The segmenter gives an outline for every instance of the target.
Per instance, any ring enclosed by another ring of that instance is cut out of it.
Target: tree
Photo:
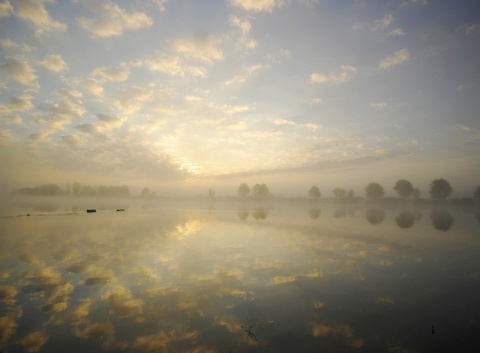
[[[393,189],[398,193],[399,197],[403,199],[407,199],[409,196],[413,194],[414,190],[412,183],[406,180],[402,179],[398,180]]]
[[[237,192],[240,197],[247,197],[250,191],[250,190],[249,186],[245,183],[242,183],[238,188]]]
[[[318,187],[316,186],[312,186],[309,191],[308,194],[309,198],[316,200],[317,199],[321,197],[321,193]]]
[[[480,201],[480,186],[478,186],[475,190],[473,194],[474,201],[475,200]]]
[[[252,196],[259,199],[263,199],[268,197],[271,195],[269,190],[266,184],[255,184],[251,191]]]
[[[448,181],[442,178],[440,179],[434,179],[430,185],[430,192],[431,198],[441,200],[443,200],[449,197],[453,190],[451,186]]]
[[[367,199],[372,200],[376,200],[382,198],[384,195],[384,188],[379,184],[374,182],[370,182],[365,188],[365,195]]]
[[[355,200],[355,193],[351,188],[348,192],[347,196],[348,200],[353,201]]]
[[[419,189],[418,188],[414,188],[412,195],[412,196],[415,200],[419,200],[421,196],[421,193]]]
[[[211,199],[215,198],[216,194],[216,192],[211,188],[209,188],[208,193],[209,198]]]
[[[346,190],[342,188],[338,188],[338,187],[332,191],[334,195],[334,197],[338,200],[343,200],[345,199],[347,194],[346,195]]]

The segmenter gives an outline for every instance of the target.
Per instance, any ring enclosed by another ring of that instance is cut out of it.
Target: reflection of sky
[[[473,214],[450,211],[455,220],[448,232],[434,229],[429,209],[412,211],[415,215],[414,226],[401,228],[396,221],[403,210],[386,210],[382,222],[373,224],[367,220],[367,209],[346,207],[343,213],[334,208],[322,207],[319,218],[312,218],[309,208],[263,208],[264,218],[252,217],[259,209],[247,206],[244,210],[170,211],[133,209],[120,213],[101,212],[96,214],[50,215],[0,219],[4,235],[0,240],[0,349],[9,352],[61,351],[74,346],[78,351],[217,352],[365,351],[433,351],[440,346],[453,348],[460,343],[466,348],[479,348],[473,337],[478,337],[480,314],[476,299],[480,288],[478,224]]]

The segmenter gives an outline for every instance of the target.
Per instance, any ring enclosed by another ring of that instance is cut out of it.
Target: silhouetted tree
[[[309,198],[313,199],[314,200],[319,199],[321,197],[321,193],[318,187],[316,186],[312,186],[309,191],[308,194]]]
[[[415,220],[415,216],[411,211],[405,210],[401,212],[396,216],[395,220],[398,226],[403,229],[409,228],[413,226]]]
[[[243,197],[247,197],[250,191],[250,188],[246,183],[242,183],[238,188],[237,192],[238,196]]]
[[[443,200],[449,197],[453,190],[448,181],[442,178],[440,179],[434,179],[430,185],[430,194],[433,199]]]
[[[350,201],[354,201],[355,199],[355,194],[353,190],[351,189],[348,191],[347,198]]]
[[[342,188],[340,188],[336,187],[332,192],[337,200],[344,200],[346,197],[346,190]]]
[[[365,216],[368,222],[373,225],[381,223],[384,220],[385,216],[385,211],[380,209],[368,209]]]
[[[433,225],[435,229],[442,231],[447,231],[450,229],[454,222],[454,218],[448,211],[442,210],[436,210],[432,212],[431,216]]]
[[[255,184],[251,191],[252,196],[259,199],[263,199],[268,197],[271,196],[270,192],[266,184]]]
[[[156,192],[150,192],[149,188],[145,188],[147,187],[143,188],[140,195],[138,196],[141,198],[146,198],[144,199],[153,198],[156,196],[155,193]]]
[[[473,196],[474,200],[479,201],[480,201],[480,186],[478,186],[474,191]]]
[[[73,185],[73,189],[72,191],[73,195],[79,195],[81,188],[81,184],[76,181],[74,181]]]
[[[412,195],[412,196],[415,200],[419,200],[421,196],[421,193],[419,189],[418,188],[414,188]]]
[[[209,198],[211,198],[211,199],[215,198],[216,192],[211,188],[209,188],[208,193]]]
[[[409,196],[413,194],[414,190],[412,183],[406,180],[402,179],[401,179],[399,180],[398,180],[393,189],[397,192],[400,198],[405,199],[409,197]]]
[[[377,200],[383,197],[384,195],[384,188],[379,184],[374,182],[370,182],[365,188],[365,195],[367,199],[372,200]]]

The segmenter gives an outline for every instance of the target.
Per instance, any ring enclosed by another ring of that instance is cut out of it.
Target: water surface
[[[480,352],[480,223],[475,209],[383,208],[372,206],[242,204],[195,204],[167,202],[120,206],[126,210],[118,213],[112,206],[99,207],[97,213],[86,213],[84,206],[21,209],[0,219],[0,352],[347,352]]]

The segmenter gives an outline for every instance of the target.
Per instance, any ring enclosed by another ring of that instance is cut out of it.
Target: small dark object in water
[[[122,212],[126,210],[124,209],[118,209],[116,211],[118,212]]]
[[[87,213],[92,213],[97,212],[96,209],[87,209]]]

